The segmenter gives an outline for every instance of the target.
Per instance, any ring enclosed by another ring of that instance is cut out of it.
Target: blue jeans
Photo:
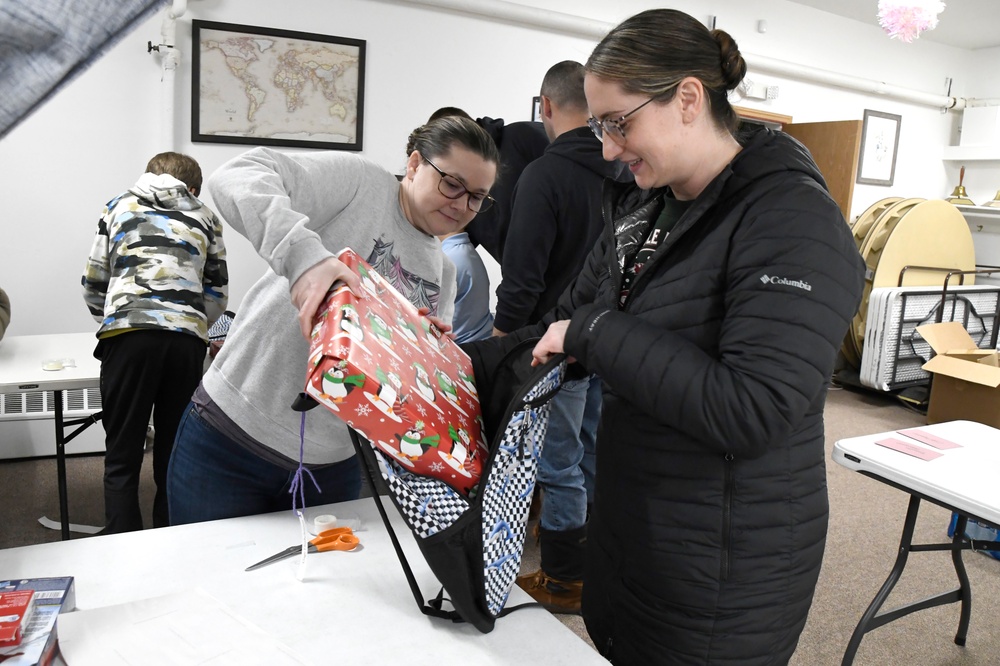
[[[193,404],[189,404],[178,429],[167,475],[167,489],[171,524],[176,525],[286,510],[292,508],[291,484],[295,473],[259,457],[220,433],[199,415]],[[359,462],[356,455],[346,460],[311,470],[322,492],[304,474],[305,507],[357,499],[361,485]]]
[[[565,382],[551,402],[549,423],[538,469],[538,481],[544,493],[540,518],[541,527],[546,530],[563,531],[575,529],[585,525],[587,518],[587,507],[593,498],[596,463],[596,433],[601,410],[601,380],[594,375],[588,378]]]

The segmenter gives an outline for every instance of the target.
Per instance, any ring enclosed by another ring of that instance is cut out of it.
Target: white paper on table
[[[246,666],[301,666],[309,663],[275,638],[236,613],[203,590],[195,590],[100,608],[70,612],[59,617],[57,630],[61,655],[70,666],[186,666],[194,664],[209,666],[235,665]]]

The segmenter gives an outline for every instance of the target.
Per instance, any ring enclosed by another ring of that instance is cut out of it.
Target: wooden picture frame
[[[192,20],[192,142],[223,143],[347,150],[363,150],[364,85],[366,41],[356,39],[244,25]]]
[[[889,186],[893,184],[902,116],[865,109],[864,114],[856,182],[862,184]]]

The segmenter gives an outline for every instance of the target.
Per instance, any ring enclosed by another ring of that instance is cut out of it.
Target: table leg
[[[842,662],[842,666],[849,666],[853,661],[864,634],[910,613],[942,605],[960,602],[960,620],[954,643],[960,646],[965,646],[971,615],[971,587],[962,557],[962,551],[972,548],[989,547],[990,542],[967,540],[964,535],[968,517],[960,512],[952,542],[931,544],[911,544],[921,497],[911,493],[896,562],[887,579],[871,603],[853,632]],[[941,551],[950,550],[959,585],[957,589],[939,594],[884,612],[878,612],[901,575],[909,554],[913,552]]]
[[[954,643],[960,646],[965,646],[968,628],[971,615],[971,587],[962,557],[961,545],[963,541],[968,519],[964,514],[959,513],[953,538],[953,543],[956,547],[952,552],[952,560],[960,583],[959,593],[961,600],[960,620]]]
[[[57,482],[59,498],[61,540],[69,540],[71,529],[92,534],[97,532],[100,528],[83,525],[72,526],[69,520],[68,509],[68,497],[66,455],[66,445],[84,430],[98,421],[102,418],[102,412],[97,412],[87,417],[65,420],[63,411],[62,390],[53,390],[57,469]],[[52,526],[51,522],[44,518],[39,521],[46,527]],[[79,426],[67,435],[66,429],[75,426]]]
[[[63,419],[63,411],[62,390],[55,390],[53,393],[55,404],[56,453],[57,459],[57,477],[60,513],[61,533],[62,540],[69,540],[70,536],[68,509],[68,500],[66,474],[65,447],[66,442]]]
[[[905,566],[909,554],[920,502],[920,498],[911,494],[901,537],[897,558],[891,572],[860,620],[852,635],[842,661],[842,666],[851,666],[865,633],[881,625],[873,622],[882,606],[900,577]]]

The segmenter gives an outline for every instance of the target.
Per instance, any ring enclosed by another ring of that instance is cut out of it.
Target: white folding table
[[[331,551],[307,555],[303,579],[298,580],[298,557],[246,572],[246,567],[300,541],[299,522],[290,511],[49,543],[0,551],[0,572],[8,579],[75,576],[77,610],[86,610],[201,590],[293,650],[308,663],[439,665],[443,664],[580,666],[608,664],[594,649],[541,607],[526,607],[497,620],[494,631],[484,635],[470,625],[423,615],[417,606],[371,497],[307,510],[309,516],[329,514],[358,521],[361,548],[353,552]],[[427,598],[441,589],[397,512],[389,512],[418,584]],[[512,605],[531,601],[527,594],[514,585],[508,602]],[[100,643],[102,635],[97,632],[86,639]],[[199,595],[190,594],[193,604]]]
[[[99,387],[100,363],[92,354],[97,343],[94,333],[72,333],[66,334],[8,336],[0,340],[0,392],[53,391],[54,401],[55,436],[61,531],[62,539],[66,540],[70,537],[66,475],[65,445],[82,431],[100,419],[100,413],[81,418],[64,420],[63,391]],[[72,365],[67,365],[57,370],[45,370],[43,364],[50,360],[72,361]],[[68,429],[76,426],[76,430],[66,433]]]
[[[841,664],[846,666],[852,663],[864,634],[908,614],[936,606],[961,602],[960,625],[955,638],[956,645],[964,646],[971,613],[971,589],[962,558],[962,550],[992,550],[998,548],[996,543],[968,539],[964,535],[968,520],[975,519],[995,527],[1000,526],[1000,485],[997,474],[1000,469],[1000,430],[971,421],[951,421],[916,429],[961,445],[957,448],[938,449],[893,431],[841,440],[835,443],[833,457],[837,463],[894,487],[910,495],[896,561],[887,579],[865,612],[852,635]],[[902,574],[910,552],[950,551],[959,585],[957,589],[888,611],[878,612]],[[958,519],[952,542],[933,544],[912,544],[912,538],[921,500],[925,500],[957,513]],[[892,438],[941,456],[926,460],[875,443]]]

